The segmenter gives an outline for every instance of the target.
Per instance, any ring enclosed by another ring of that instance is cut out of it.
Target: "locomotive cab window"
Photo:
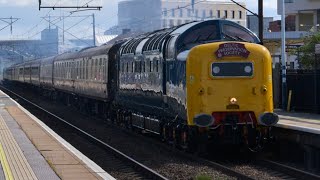
[[[254,68],[253,63],[249,62],[213,62],[211,66],[211,75],[214,77],[226,78],[241,77],[251,77],[253,76]]]
[[[255,42],[254,36],[242,29],[243,28],[236,27],[232,25],[224,24],[222,29],[224,38],[230,40],[240,40],[250,42]]]

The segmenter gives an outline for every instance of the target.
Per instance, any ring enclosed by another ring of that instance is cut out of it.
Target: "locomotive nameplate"
[[[238,56],[246,58],[248,57],[250,53],[246,48],[244,44],[238,43],[224,43],[219,45],[219,49],[215,52],[215,54],[217,58],[221,58],[227,56]]]

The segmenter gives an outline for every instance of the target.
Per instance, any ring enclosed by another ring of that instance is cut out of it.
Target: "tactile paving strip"
[[[7,170],[5,171],[10,171],[13,177],[13,179],[17,180],[24,179],[33,180],[37,180],[37,178],[25,157],[24,156],[20,148],[14,138],[8,127],[5,122],[1,114],[0,115],[0,143],[2,146],[5,157],[9,166]]]
[[[54,172],[40,153],[28,138],[17,123],[5,109],[0,109],[0,113],[5,121],[10,130],[19,146],[23,149],[23,153],[37,177],[39,179],[52,180],[56,180],[60,179]]]

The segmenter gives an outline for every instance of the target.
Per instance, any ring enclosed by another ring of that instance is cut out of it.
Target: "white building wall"
[[[190,6],[191,0],[162,0],[162,14],[161,27],[164,28],[170,27],[196,20],[201,20],[214,19],[221,18],[233,21],[245,27],[246,27],[246,12],[244,9],[233,3],[226,2],[212,1],[205,1],[198,3],[194,4],[194,12],[192,12],[192,7]],[[240,3],[244,6],[245,6],[245,3]]]

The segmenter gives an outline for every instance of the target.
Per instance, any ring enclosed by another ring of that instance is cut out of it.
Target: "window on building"
[[[239,11],[239,19],[242,19],[242,11]]]
[[[163,11],[163,15],[166,16],[167,16],[167,8],[164,8]]]
[[[209,13],[211,18],[213,17],[213,11],[211,9]]]
[[[171,16],[174,17],[175,17],[175,9],[171,9]]]
[[[167,26],[167,20],[165,19],[163,19],[162,26],[164,28],[168,27]]]
[[[206,10],[203,10],[202,13],[202,17],[203,19],[206,18]]]
[[[232,11],[232,19],[236,18],[235,17],[235,11]]]
[[[228,18],[228,12],[229,11],[225,10],[224,18]]]
[[[182,24],[182,20],[178,19],[180,20],[177,20],[177,25],[181,25]]]
[[[185,23],[191,22],[189,20],[185,20]]]
[[[191,13],[192,11],[193,10],[189,9],[187,11],[187,16],[190,17],[191,17]]]
[[[183,9],[179,9],[179,17],[183,17]]]
[[[174,21],[175,20],[171,19],[169,21],[169,26],[172,27],[174,26]]]
[[[293,3],[295,1],[293,0],[285,0],[285,3]]]
[[[217,10],[217,17],[220,18],[221,16],[220,10]]]
[[[195,10],[195,17],[198,18],[198,10]]]

